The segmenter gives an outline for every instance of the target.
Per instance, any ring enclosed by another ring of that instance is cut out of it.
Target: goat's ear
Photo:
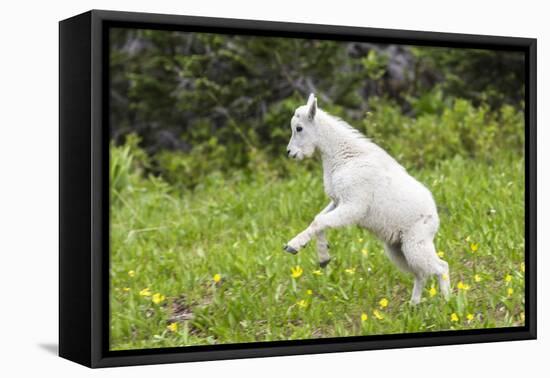
[[[311,121],[314,119],[317,109],[317,100],[314,94],[312,93],[311,93],[308,99],[307,104],[307,112],[309,120]]]

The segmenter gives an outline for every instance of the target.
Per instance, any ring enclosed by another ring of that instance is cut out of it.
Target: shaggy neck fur
[[[330,164],[333,168],[343,164],[349,160],[361,156],[365,156],[372,152],[380,150],[380,148],[373,143],[365,136],[344,121],[336,117],[330,115],[319,109],[318,108],[316,116],[316,125],[318,132],[318,138],[316,146],[320,153],[324,165]]]

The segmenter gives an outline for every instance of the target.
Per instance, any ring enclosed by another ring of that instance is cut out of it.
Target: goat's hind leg
[[[446,300],[448,300],[450,296],[450,280],[448,263],[447,262],[443,260],[438,258],[438,262],[441,267],[442,271],[438,276],[440,290],[443,296]]]
[[[449,293],[448,287],[449,287],[448,267],[447,263],[440,259],[436,253],[431,236],[416,235],[412,237],[404,238],[402,246],[402,250],[408,265],[411,271],[415,276],[415,280],[411,300],[411,304],[417,304],[421,301],[422,292],[427,279],[432,275],[437,275],[439,279],[441,291],[446,298]]]
[[[428,277],[421,273],[417,273],[416,275],[415,273],[415,279],[411,298],[410,303],[414,305],[420,303],[422,295],[422,292],[425,286],[427,278]]]
[[[408,273],[412,273],[411,269],[409,266],[401,249],[401,242],[395,243],[384,243],[384,247],[386,254],[391,261],[402,271]]]
[[[426,282],[426,276],[420,272],[415,270],[414,267],[410,266],[402,250],[402,243],[385,243],[385,251],[390,260],[395,264],[398,268],[407,273],[412,273],[415,278],[412,295],[411,302],[413,304],[417,304],[421,301],[422,292]]]

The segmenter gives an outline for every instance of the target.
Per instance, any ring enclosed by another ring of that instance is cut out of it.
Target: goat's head
[[[290,158],[301,160],[312,156],[315,151],[317,139],[317,131],[315,125],[317,109],[317,100],[313,93],[310,95],[306,105],[303,105],[297,108],[291,120],[291,129],[292,133],[291,138],[287,147],[287,154]]]

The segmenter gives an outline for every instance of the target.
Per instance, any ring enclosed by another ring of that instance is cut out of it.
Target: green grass
[[[213,174],[193,191],[178,192],[160,179],[144,179],[132,175],[113,189],[111,220],[111,298],[110,345],[113,350],[314,338],[519,326],[523,325],[524,299],[524,209],[523,158],[502,155],[489,164],[458,158],[445,161],[434,168],[411,173],[431,189],[439,208],[441,226],[436,238],[436,248],[442,252],[451,269],[452,298],[447,302],[442,299],[435,279],[428,282],[421,304],[415,307],[408,304],[412,287],[412,277],[398,271],[384,255],[382,244],[365,230],[354,227],[329,231],[333,261],[319,276],[314,242],[294,256],[282,251],[283,245],[305,227],[328,202],[323,192],[321,168],[311,171],[296,162],[287,177],[282,178],[265,172],[251,177],[237,173],[230,179]],[[304,271],[298,278],[291,277],[291,269],[298,266]],[[384,297],[389,302],[385,308],[379,304]],[[430,296],[430,287],[437,289],[437,295]],[[213,279],[217,273],[222,278],[218,283]],[[478,244],[477,252],[472,252],[472,244]],[[467,289],[457,288],[460,281]]]

